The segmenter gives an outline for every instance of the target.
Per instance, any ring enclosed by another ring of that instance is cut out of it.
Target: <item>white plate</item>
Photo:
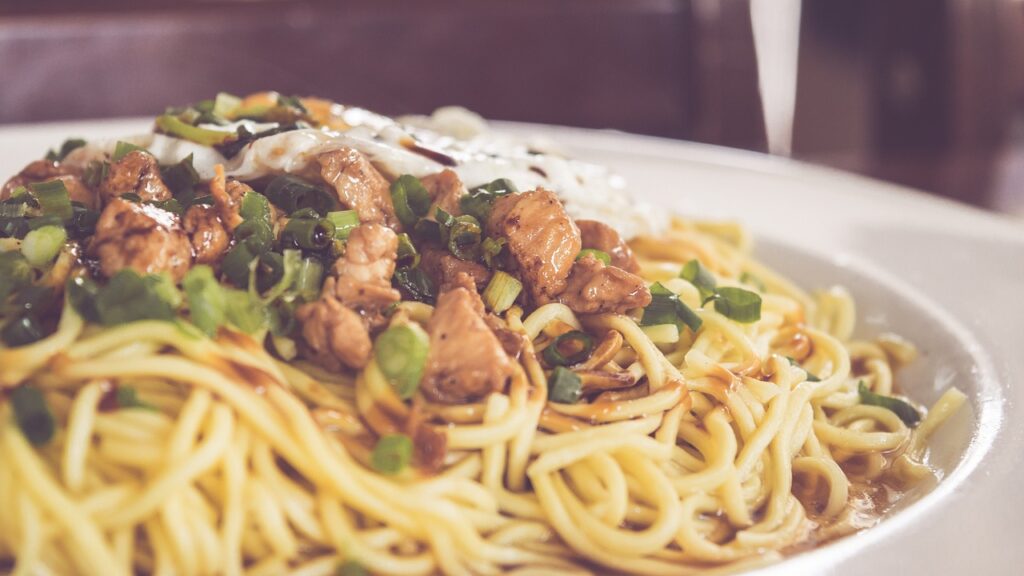
[[[1024,506],[1024,386],[1019,377],[1024,370],[1024,227],[1012,220],[869,179],[751,153],[694,144],[608,132],[502,123],[501,129],[523,134],[551,136],[580,158],[606,164],[626,177],[635,195],[688,215],[739,220],[755,232],[761,257],[808,288],[822,288],[838,282],[847,286],[857,299],[862,333],[891,329],[911,338],[923,349],[919,363],[897,376],[913,396],[929,403],[950,383],[969,394],[971,404],[936,435],[931,459],[946,476],[932,492],[920,494],[877,527],[765,569],[761,574],[899,574],[914,576],[941,574],[1017,574],[1024,563],[1024,551],[1017,532]],[[68,137],[114,137],[147,129],[147,121],[119,120],[0,127],[0,178],[10,175]]]

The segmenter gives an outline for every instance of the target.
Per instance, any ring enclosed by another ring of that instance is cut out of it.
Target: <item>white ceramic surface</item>
[[[763,574],[803,574],[931,576],[937,574],[1016,574],[1024,571],[1024,546],[1020,545],[1018,528],[1024,509],[1024,397],[1024,324],[1024,227],[1014,221],[898,187],[842,173],[760,155],[700,145],[607,132],[500,123],[501,130],[553,137],[579,158],[607,164],[626,177],[634,194],[689,216],[736,219],[753,229],[761,257],[808,288],[823,288],[836,283],[846,284],[858,301],[862,335],[891,329],[913,339],[923,349],[919,363],[898,375],[899,381],[914,397],[930,403],[951,383],[968,393],[971,404],[936,435],[931,459],[945,477],[931,493],[917,494],[880,526],[762,570]],[[6,177],[68,137],[114,137],[147,129],[148,121],[128,120],[0,127],[0,177]]]

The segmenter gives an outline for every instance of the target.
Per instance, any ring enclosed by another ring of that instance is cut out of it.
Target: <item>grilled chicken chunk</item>
[[[99,258],[101,274],[109,278],[123,268],[129,267],[140,273],[156,273],[167,272],[176,283],[182,279],[192,263],[192,247],[177,215],[152,205],[132,202],[115,197],[104,209],[97,223],[95,235],[90,246],[90,251]]]
[[[487,226],[488,234],[506,237],[508,250],[518,266],[520,275],[536,304],[548,303],[564,290],[572,265],[581,248],[580,232],[565,210],[557,196],[548,190],[539,189],[531,192],[502,196],[495,201]]]
[[[321,168],[320,172],[323,179],[334,188],[340,201],[344,206],[357,212],[362,223],[381,223],[400,231],[400,224],[395,214],[390,194],[390,184],[372,165],[366,157],[359,152],[348,148],[343,148],[320,154],[317,158]]]
[[[454,170],[446,169],[441,172],[420,178],[432,201],[431,215],[435,212],[435,206],[453,215],[461,215],[460,198],[468,191]]]
[[[186,211],[183,221],[183,227],[189,238],[197,264],[214,264],[218,262],[226,251],[230,242],[230,238],[215,206],[193,205]]]
[[[104,203],[108,203],[123,194],[133,193],[139,196],[143,202],[156,201],[163,201],[171,198],[172,194],[161,178],[157,161],[151,154],[138,150],[133,150],[117,161],[110,164],[106,177],[100,184],[99,189],[100,196]]]
[[[595,249],[607,253],[610,257],[612,265],[632,273],[637,273],[641,269],[630,247],[622,239],[616,230],[601,222],[593,220],[582,220],[575,220],[581,235],[583,249]]]
[[[295,316],[302,326],[301,331],[306,347],[303,351],[310,360],[327,369],[337,372],[344,367],[359,368],[365,367],[369,361],[372,350],[372,342],[364,321],[358,313],[346,307],[332,295],[324,293],[319,300],[300,306],[297,310]],[[334,280],[329,278],[326,282],[333,284]]]
[[[30,163],[17,175],[6,182],[0,190],[0,200],[7,200],[17,187],[60,179],[68,192],[70,200],[79,202],[89,209],[96,209],[98,205],[97,194],[85,185],[81,178],[81,172],[73,167],[63,165],[59,162],[44,160],[38,160]]]
[[[614,266],[607,266],[592,255],[588,255],[574,264],[564,292],[558,296],[558,300],[577,313],[586,314],[614,312],[623,313],[630,309],[647,306],[652,300],[651,294],[645,283],[640,277]]]
[[[477,295],[465,287],[458,287],[441,294],[428,324],[430,348],[420,389],[429,400],[445,403],[463,403],[482,399],[492,392],[504,390],[513,372],[514,364],[505,351],[501,342],[489,328],[482,315],[482,306]]]
[[[441,292],[454,286],[456,278],[461,274],[466,274],[471,278],[476,290],[483,290],[491,276],[491,272],[484,266],[478,263],[458,259],[447,250],[434,246],[424,245],[420,252],[421,258],[419,266],[434,282]]]

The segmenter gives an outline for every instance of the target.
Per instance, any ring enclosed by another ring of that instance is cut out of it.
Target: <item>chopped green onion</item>
[[[582,382],[579,376],[568,369],[561,366],[557,366],[548,378],[548,399],[552,402],[566,404],[573,404],[579,401],[582,395]]]
[[[161,178],[174,196],[182,205],[186,209],[194,203],[195,187],[201,180],[193,165],[193,153],[174,165],[161,166],[160,171]]]
[[[237,287],[247,287],[249,282],[250,266],[266,249],[261,243],[257,236],[250,236],[239,242],[228,251],[221,263],[221,271],[228,280]]]
[[[106,325],[116,325],[144,319],[171,320],[175,318],[177,305],[173,302],[175,298],[169,294],[169,290],[173,290],[173,285],[167,286],[168,282],[165,277],[154,275],[142,276],[132,269],[125,268],[115,273],[106,286],[99,290],[95,300],[96,309],[101,322]],[[176,299],[180,300],[180,294]]]
[[[760,292],[766,292],[766,287],[762,280],[758,277],[748,272],[743,272],[739,278],[740,282],[746,284],[750,285],[754,287]]]
[[[335,576],[369,576],[369,571],[356,561],[352,560],[347,560],[343,563],[339,564],[335,572]]]
[[[497,265],[496,260],[506,245],[507,241],[504,237],[496,238],[486,237],[481,244],[481,249],[483,260],[488,267],[493,269]]]
[[[479,222],[472,216],[457,216],[450,226],[447,243],[450,253],[460,260],[469,261],[474,261],[478,259],[481,253],[482,231]]]
[[[609,254],[603,251],[595,249],[582,249],[575,259],[578,261],[588,256],[592,256],[603,263],[607,266],[611,266],[611,258]]]
[[[299,248],[310,250],[321,250],[331,245],[335,235],[335,226],[331,221],[325,218],[321,219],[290,218],[282,231],[282,242],[291,244]]]
[[[249,220],[245,220],[236,228],[233,236],[236,243],[244,241],[249,244],[249,248],[257,253],[261,254],[271,249],[275,240],[273,230],[270,224],[267,220],[259,219],[253,219]]]
[[[295,287],[299,295],[306,301],[312,301],[316,299],[320,291],[323,277],[324,267],[318,258],[308,257],[303,259],[296,278]]]
[[[29,263],[36,267],[42,267],[51,263],[57,256],[67,239],[65,228],[50,225],[30,231],[26,235],[21,246],[21,252]]]
[[[858,388],[859,397],[862,404],[877,406],[887,409],[893,412],[908,426],[913,427],[921,420],[921,415],[912,405],[900,399],[893,397],[881,395],[873,392],[866,386],[863,380],[860,380]]]
[[[46,445],[52,438],[55,431],[55,421],[41,390],[31,385],[23,385],[13,390],[10,396],[15,418],[24,435],[32,445],[37,446]]]
[[[547,363],[552,366],[569,366],[585,361],[590,355],[593,349],[593,340],[590,335],[578,330],[573,330],[558,336],[543,350],[542,356]]]
[[[26,202],[18,201],[18,199],[9,199],[0,203],[0,218],[19,218],[24,217],[28,214],[29,206]]]
[[[109,163],[105,161],[91,160],[87,165],[83,172],[82,180],[89,188],[96,188],[106,176],[109,169]]]
[[[649,288],[652,295],[652,303],[645,308],[641,321],[641,326],[653,326],[663,324],[676,324],[682,331],[682,325],[689,327],[693,332],[697,332],[703,323],[700,317],[681,301],[676,294],[659,283],[655,283]]]
[[[437,221],[424,218],[417,222],[413,228],[413,233],[417,239],[424,241],[442,242],[441,224]],[[439,213],[442,210],[438,209]]]
[[[500,196],[518,191],[510,180],[503,178],[475,188],[469,194],[463,195],[460,199],[460,208],[463,214],[474,216],[480,223],[486,223],[489,218],[494,201]]]
[[[259,258],[256,267],[256,280],[255,287],[258,293],[262,294],[283,280],[285,275],[284,259],[282,255],[277,253],[268,251],[262,254]],[[288,252],[299,253],[299,250],[290,250]]]
[[[4,302],[10,294],[31,283],[33,275],[31,266],[27,259],[19,252],[13,251],[0,253],[0,303]]]
[[[401,434],[385,435],[378,441],[371,454],[371,464],[374,469],[384,474],[391,475],[397,474],[407,467],[411,461],[413,444],[408,436]]]
[[[12,319],[7,322],[0,333],[0,337],[6,345],[13,347],[23,346],[38,341],[44,337],[43,328],[33,314],[26,314]]]
[[[168,198],[170,199],[159,201],[150,201],[145,203],[147,204],[179,216],[180,217],[184,217],[185,209],[176,198]]]
[[[334,238],[340,240],[346,240],[353,229],[359,226],[360,223],[357,211],[352,210],[334,211],[327,213],[326,218],[334,224],[335,230]]]
[[[21,239],[27,234],[30,228],[28,219],[21,217],[10,218],[0,217],[0,237]]]
[[[134,409],[136,408],[148,410],[156,410],[156,407],[142,401],[138,398],[136,389],[129,386],[118,385],[115,390],[115,398],[118,409]]]
[[[390,192],[396,215],[405,227],[413,227],[420,218],[426,215],[429,210],[431,202],[429,194],[418,178],[406,174],[399,177],[390,187]]]
[[[265,253],[260,259],[260,263],[257,268],[257,286],[260,292],[264,294],[263,299],[264,303],[270,303],[286,293],[296,283],[303,261],[301,252],[297,250],[285,250],[282,255],[272,252]],[[272,272],[273,281],[264,277],[268,270]],[[265,288],[261,283],[270,283]]]
[[[9,303],[8,312],[14,313],[19,312],[36,314],[40,317],[46,316],[57,306],[54,298],[55,292],[54,288],[43,286],[28,285],[21,288],[14,299]]]
[[[680,338],[680,330],[678,325],[674,323],[666,324],[643,326],[642,330],[654,344],[673,344],[678,342]]]
[[[310,208],[316,211],[319,216],[338,209],[339,205],[337,200],[334,196],[323,189],[294,176],[288,175],[281,175],[274,178],[264,190],[264,194],[274,205],[291,214],[301,209]]]
[[[374,345],[374,353],[378,367],[391,384],[400,398],[409,399],[415,394],[423,373],[429,349],[429,338],[425,331],[416,324],[393,325],[378,336]]]
[[[198,265],[189,270],[182,283],[186,296],[192,323],[209,336],[215,335],[218,327],[224,324],[226,316],[227,301],[225,292],[215,277],[211,267],[204,265]]]
[[[28,219],[27,222],[29,230],[34,230],[48,226],[52,226],[62,228],[63,226],[63,222],[60,218],[50,215],[52,216],[41,216]]]
[[[58,179],[45,182],[30,184],[29,187],[41,210],[44,215],[57,217],[64,221],[69,220],[72,216],[73,212],[69,194],[62,180]]]
[[[67,281],[65,289],[70,303],[74,309],[85,321],[93,323],[100,323],[101,319],[96,306],[96,299],[101,288],[91,279],[85,276],[76,276],[71,278]]]
[[[244,220],[250,220],[257,219],[269,221],[271,214],[270,203],[266,196],[254,191],[247,191],[243,197],[239,209],[239,213]]]
[[[407,233],[398,234],[398,242],[396,263],[400,266],[413,268],[417,266],[420,260],[420,256]]]
[[[703,267],[699,260],[692,259],[683,267],[679,277],[686,280],[695,286],[698,290],[702,301],[704,302],[713,297],[716,291],[717,285],[716,279],[707,269]]]
[[[128,154],[134,151],[149,152],[144,147],[123,141],[117,141],[116,143],[114,152],[112,156],[112,161],[116,162],[120,160]]]
[[[757,293],[734,287],[722,287],[712,297],[717,312],[733,320],[743,323],[750,323],[758,321],[761,316],[761,298]]]
[[[156,126],[164,133],[194,142],[204,146],[213,146],[224,143],[235,136],[235,133],[222,130],[214,130],[193,126],[172,115],[165,114],[160,116],[156,119]]]
[[[504,312],[511,307],[522,290],[523,286],[521,282],[513,276],[503,271],[497,270],[490,280],[483,293],[482,298],[488,309],[497,314]]]
[[[56,162],[63,161],[66,156],[75,149],[85,146],[87,143],[84,139],[77,138],[73,139],[66,139],[58,150],[50,150],[45,157],[46,160],[54,161]]]
[[[403,267],[396,270],[393,277],[393,284],[397,286],[409,299],[432,304],[436,298],[436,290],[433,281],[420,267],[412,268]]]
[[[245,290],[236,290],[226,289],[226,301],[225,316],[228,322],[244,333],[254,334],[266,328],[269,322],[269,317],[267,309],[258,297]]]
[[[79,203],[72,202],[73,214],[66,227],[70,237],[76,239],[84,239],[94,234],[96,225],[100,216],[100,212],[87,209]]]

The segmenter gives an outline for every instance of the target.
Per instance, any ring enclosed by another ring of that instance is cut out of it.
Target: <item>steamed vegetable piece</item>
[[[865,384],[862,379],[858,386],[858,392],[861,403],[869,405],[879,406],[893,412],[907,425],[912,427],[917,425],[921,418],[920,413],[912,406],[908,403],[897,398],[882,395],[872,392]]]
[[[378,441],[371,455],[371,464],[374,469],[384,474],[393,475],[399,473],[407,467],[411,460],[413,444],[408,436],[401,434],[385,435]]]
[[[55,430],[55,421],[43,394],[39,389],[31,385],[23,385],[13,390],[10,394],[10,398],[16,420],[20,429],[32,445],[39,446],[48,443],[53,437]]]
[[[429,349],[429,337],[421,327],[412,323],[392,326],[379,335],[374,345],[374,354],[378,367],[394,388],[397,394],[404,399],[410,398],[415,394],[423,374]]]

